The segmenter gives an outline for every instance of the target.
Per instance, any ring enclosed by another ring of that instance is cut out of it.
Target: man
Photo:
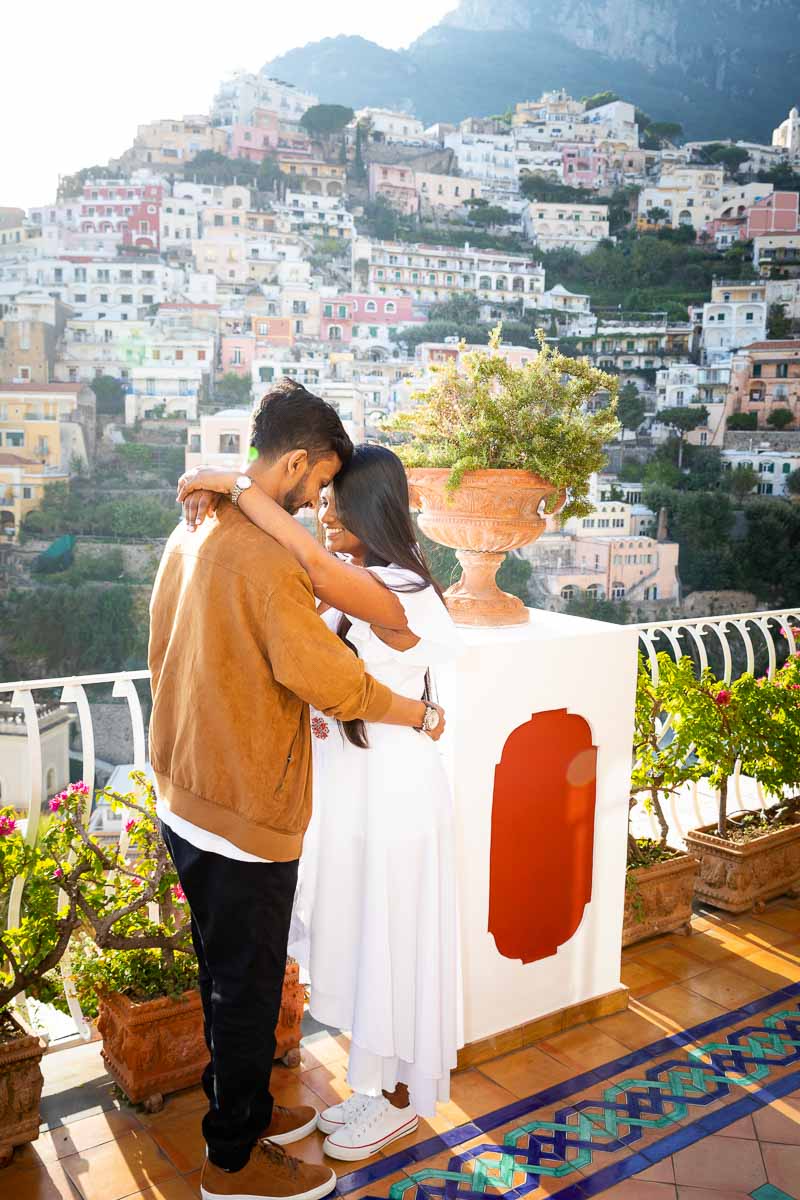
[[[237,509],[238,496],[252,478],[290,513],[314,502],[351,455],[352,446],[333,407],[287,379],[265,397],[254,417],[251,445],[254,461],[212,519],[192,533],[182,524],[169,539],[157,575],[151,605],[150,662],[153,696],[149,754],[156,775],[162,831],[189,903],[210,1058],[203,1082],[210,1106],[202,1124],[208,1150],[200,1187],[205,1200],[268,1197],[289,1200],[317,1200],[335,1188],[335,1172],[289,1158],[280,1147],[306,1136],[316,1125],[317,1112],[311,1107],[288,1109],[273,1105],[269,1087],[298,861],[311,808],[311,753],[308,704],[342,720],[355,719],[423,727],[425,703],[397,696],[366,674],[362,663],[318,618],[309,578],[287,551],[249,522]]]

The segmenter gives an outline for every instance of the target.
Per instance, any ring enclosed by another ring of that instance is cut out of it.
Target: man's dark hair
[[[291,451],[301,449],[307,451],[310,466],[327,454],[336,453],[344,466],[348,463],[353,453],[353,445],[332,405],[311,393],[304,386],[289,378],[283,378],[264,396],[253,414],[250,443],[261,458],[272,461]]]

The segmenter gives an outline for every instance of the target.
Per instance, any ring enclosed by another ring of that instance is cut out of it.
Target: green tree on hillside
[[[732,494],[740,507],[747,496],[753,492],[758,483],[758,474],[751,466],[738,465],[727,474],[727,483]]]
[[[768,338],[776,340],[787,338],[792,333],[792,323],[787,314],[785,303],[772,303],[768,308],[767,331]]]
[[[684,441],[686,434],[707,423],[709,415],[708,409],[704,406],[692,406],[688,407],[676,406],[666,408],[660,411],[657,418],[659,422],[674,431],[678,439],[678,470],[683,466]]]
[[[342,132],[354,117],[353,109],[342,105],[334,104],[317,104],[307,109],[300,119],[300,125],[313,137],[327,137]]]
[[[634,382],[629,381],[620,389],[617,408],[617,414],[622,427],[636,433],[644,421],[646,409],[644,400]]]
[[[609,90],[596,93],[588,97],[583,97],[586,111],[590,111],[596,108],[618,101],[620,98],[618,94]]]
[[[774,429],[779,431],[784,429],[793,423],[794,419],[793,412],[787,408],[778,408],[772,410],[767,419],[767,424]]]
[[[108,415],[123,416],[125,411],[125,393],[122,385],[116,378],[106,375],[101,375],[96,377],[91,381],[90,386],[95,393],[96,401],[96,410],[98,414]]]

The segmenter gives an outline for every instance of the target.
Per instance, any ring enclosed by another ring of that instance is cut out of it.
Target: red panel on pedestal
[[[529,963],[551,956],[576,932],[592,892],[593,849],[596,790],[596,751],[587,721],[562,709],[538,713],[508,736],[495,775],[492,817],[490,877],[489,928],[501,956]]]

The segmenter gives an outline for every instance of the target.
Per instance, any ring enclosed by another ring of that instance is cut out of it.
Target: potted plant
[[[688,848],[700,861],[695,894],[700,899],[724,910],[740,914],[800,885],[800,680],[796,658],[791,660],[771,679],[745,674],[729,686],[722,683],[706,668],[698,680],[686,674],[664,689],[664,704],[673,717],[676,749],[693,762],[694,778],[706,777],[717,791],[719,802],[717,822],[687,835]],[[760,784],[773,802],[761,813],[728,813],[729,784],[737,770]]]
[[[130,814],[125,827],[127,845],[105,845],[88,830],[87,792],[73,785],[51,801],[61,841],[60,886],[76,903],[81,919],[68,978],[86,1016],[96,1016],[107,1069],[132,1102],[143,1102],[150,1111],[161,1109],[164,1094],[198,1084],[208,1060],[188,911],[184,895],[158,828],[153,785],[142,773],[133,772],[134,790],[123,796],[107,791],[103,794],[115,808],[123,804]],[[299,1046],[302,999],[297,1013],[296,965],[288,964],[278,1042],[284,1054]]]
[[[644,656],[640,655],[636,697],[631,795],[631,812],[642,795],[646,810],[655,817],[660,831],[657,838],[635,838],[629,828],[623,945],[629,945],[661,933],[689,931],[697,863],[694,857],[668,846],[669,827],[663,809],[663,798],[677,793],[693,773],[666,727],[669,713],[664,708],[663,690],[674,685],[675,677],[692,671],[691,661],[683,658],[676,663],[663,651],[658,657],[658,683],[654,684]]]
[[[39,1104],[43,1083],[40,1064],[46,1043],[30,1029],[18,1008],[12,1011],[12,1002],[19,1001],[26,990],[32,990],[58,965],[80,917],[72,899],[60,907],[58,901],[57,861],[51,853],[50,839],[46,835],[38,846],[30,845],[12,807],[0,809],[0,982],[0,1167],[10,1163],[15,1147],[39,1138]],[[20,917],[15,921],[11,906],[21,900]],[[12,928],[8,928],[9,911],[12,915]],[[22,883],[22,896],[16,893]]]
[[[457,622],[472,625],[507,625],[527,622],[529,615],[521,600],[500,591],[494,578],[507,552],[533,541],[545,528],[543,513],[577,516],[593,511],[587,498],[590,476],[605,464],[604,446],[619,429],[615,413],[618,379],[591,366],[588,360],[568,358],[547,344],[543,332],[537,331],[539,347],[524,366],[512,366],[500,348],[501,326],[493,329],[487,350],[464,351],[444,364],[432,366],[435,377],[430,387],[415,394],[416,407],[396,417],[389,427],[407,438],[397,449],[408,468],[413,504],[420,509],[419,527],[436,542],[456,550],[463,576],[446,592],[447,605]],[[593,411],[591,401],[601,389],[611,394],[609,404]]]

